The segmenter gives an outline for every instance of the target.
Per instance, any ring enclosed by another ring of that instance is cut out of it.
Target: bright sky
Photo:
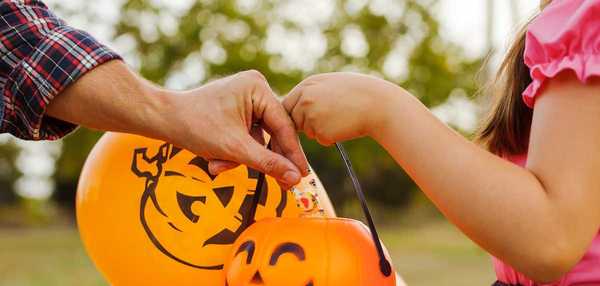
[[[495,45],[500,49],[506,46],[516,28],[513,24],[514,20],[511,14],[511,2],[515,2],[518,12],[516,23],[522,23],[538,9],[539,0],[439,0],[440,5],[436,9],[441,21],[442,29],[449,39],[461,44],[471,55],[477,55],[483,52],[485,47],[485,25],[487,17],[485,5],[489,2],[493,2],[494,8],[494,21],[495,25],[494,36]],[[50,5],[61,2],[74,10],[91,9],[98,12],[103,18],[103,22],[109,24],[117,20],[119,13],[117,6],[124,0],[87,1],[83,0],[44,0]],[[99,39],[107,41],[110,36],[110,29],[106,27],[86,27],[86,19],[82,19],[83,15],[75,15],[67,19],[71,24],[78,27],[92,29],[92,33]],[[185,9],[192,0],[147,0],[170,8]],[[314,1],[302,0],[298,2],[307,2],[307,5],[314,6],[314,2],[318,3],[322,0]],[[381,2],[393,2],[402,0],[370,0]],[[237,0],[241,3],[251,3],[255,0]],[[357,0],[353,2],[362,2],[366,0]]]
[[[485,51],[486,31],[486,23],[488,15],[486,15],[486,5],[490,0],[441,0],[439,12],[443,30],[446,31],[450,39],[459,43],[471,54],[478,55]],[[513,35],[518,27],[526,21],[539,8],[539,0],[491,0],[494,5],[494,43],[497,49],[501,49],[505,48],[511,40]],[[516,20],[517,26],[515,27],[511,13],[511,2],[514,2],[517,7],[518,13]]]

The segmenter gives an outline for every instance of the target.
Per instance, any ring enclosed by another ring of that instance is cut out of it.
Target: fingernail
[[[282,178],[283,180],[286,184],[293,185],[297,183],[300,179],[300,174],[294,171],[289,171],[285,172]]]

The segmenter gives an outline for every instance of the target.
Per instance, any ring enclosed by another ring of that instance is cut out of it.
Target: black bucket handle
[[[367,203],[365,196],[357,176],[353,168],[349,157],[345,149],[342,144],[338,142],[335,145],[343,160],[347,172],[352,182],[356,194],[360,202],[363,213],[367,221],[367,225],[369,229],[379,257],[379,266],[381,273],[388,278],[392,273],[391,265],[385,256],[381,242],[370,212]],[[249,213],[244,224],[245,226],[249,226],[255,222],[256,209],[260,199],[265,181],[265,174],[260,171],[257,181],[256,189],[254,194],[253,199]],[[269,142],[266,147],[271,150],[271,142]]]

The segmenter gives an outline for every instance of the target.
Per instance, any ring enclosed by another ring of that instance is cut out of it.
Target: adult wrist
[[[177,96],[176,92],[164,89],[148,84],[144,93],[144,102],[141,109],[142,117],[140,121],[142,135],[170,142],[176,137],[176,127],[180,125],[177,121],[177,109],[176,104]]]

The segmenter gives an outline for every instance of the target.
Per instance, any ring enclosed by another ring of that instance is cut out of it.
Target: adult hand
[[[204,86],[170,97],[170,114],[164,114],[165,117],[173,117],[174,124],[168,128],[172,131],[167,136],[171,142],[210,160],[209,167],[211,173],[218,173],[242,163],[273,176],[285,187],[298,183],[302,175],[307,175],[308,164],[302,151],[292,122],[287,113],[272,91],[263,75],[256,71],[246,71],[211,82]],[[263,129],[270,134],[276,152],[268,150],[264,145]]]
[[[87,73],[57,96],[47,107],[47,115],[95,129],[132,133],[167,141],[212,161],[208,169],[214,174],[242,163],[273,176],[285,187],[298,183],[301,176],[307,174],[308,164],[301,149],[292,121],[270,88],[264,77],[258,71],[246,71],[214,81],[206,85],[190,91],[177,92],[161,89],[137,76],[122,61],[112,61],[102,65]],[[263,128],[271,135],[275,151],[269,151],[261,144]]]

